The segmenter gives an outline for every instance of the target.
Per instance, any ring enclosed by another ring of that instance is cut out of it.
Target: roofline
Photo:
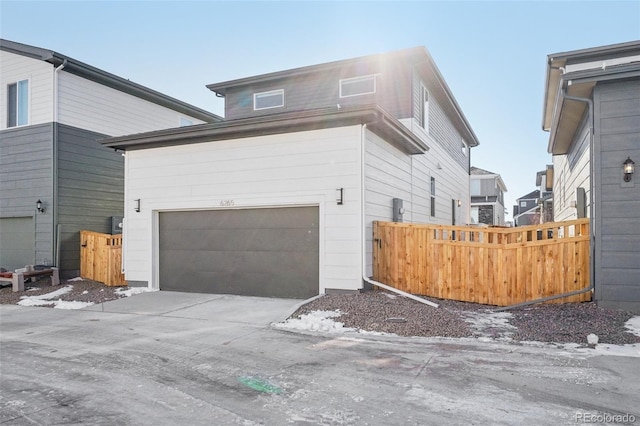
[[[404,56],[417,58],[414,64],[426,64],[435,77],[436,81],[442,88],[447,100],[452,106],[459,121],[467,134],[464,141],[471,147],[477,147],[479,143],[478,139],[470,124],[464,115],[460,106],[454,96],[432,57],[425,47],[421,46],[405,49],[341,60],[301,67],[280,71],[252,76],[210,84],[206,86],[218,96],[225,97],[227,88],[252,84],[261,83],[267,81],[329,70],[343,67],[363,61],[369,61],[388,56]]]
[[[168,129],[105,139],[101,141],[103,146],[121,150],[134,150],[208,142],[310,130],[315,130],[347,125],[367,124],[369,129],[377,134],[391,138],[410,154],[423,154],[430,148],[412,133],[401,123],[378,106],[360,106],[339,109],[331,108],[289,113],[284,113],[177,128]]]
[[[560,81],[563,76],[563,68],[567,62],[575,61],[579,60],[583,62],[588,59],[604,59],[611,56],[619,56],[629,52],[637,52],[640,48],[640,39],[634,41],[608,45],[576,50],[551,54],[547,56],[547,65],[545,83],[545,91],[543,100],[542,129],[545,131],[549,131],[552,124],[554,111],[548,111],[555,106],[557,99],[558,88],[561,83]],[[553,93],[554,99],[549,99]]]
[[[200,108],[128,80],[105,71],[57,52],[0,38],[0,50],[20,55],[50,63],[55,67],[65,64],[62,70],[137,97],[209,123],[223,120],[223,118]]]

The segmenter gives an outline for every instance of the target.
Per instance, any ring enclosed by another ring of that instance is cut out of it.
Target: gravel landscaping
[[[600,308],[595,303],[541,304],[495,313],[492,306],[446,300],[430,299],[440,305],[438,309],[386,291],[369,291],[354,294],[329,294],[317,298],[299,308],[290,318],[295,319],[315,311],[331,311],[340,313],[332,319],[348,327],[367,332],[390,333],[402,336],[476,337],[515,342],[535,341],[541,342],[589,344],[588,335],[596,335],[599,343],[616,344],[629,344],[640,343],[640,337],[632,333],[625,327],[625,323],[636,315],[631,312]],[[62,281],[61,285],[53,287],[49,285],[48,278],[43,278],[37,282],[25,284],[29,287],[27,291],[14,293],[9,285],[0,289],[0,304],[16,304],[26,297],[41,296],[57,291],[57,295],[48,303],[40,301],[40,306],[56,307],[56,301],[79,302],[95,304],[117,299],[126,296],[123,292],[128,287],[109,287],[97,282],[88,280],[76,281]]]

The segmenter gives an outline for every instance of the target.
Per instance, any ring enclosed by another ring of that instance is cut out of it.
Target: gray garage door
[[[18,268],[22,268],[26,265],[30,264],[34,264],[34,237],[35,233],[33,219],[32,217],[21,217],[17,218],[4,218],[0,219],[0,267],[4,267],[8,270],[14,270]]]
[[[317,207],[289,207],[283,208],[198,211],[162,212],[159,216],[159,284],[161,290],[245,295],[269,297],[306,298],[319,294],[319,216]]]

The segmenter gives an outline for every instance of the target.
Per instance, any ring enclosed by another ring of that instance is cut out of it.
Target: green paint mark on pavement
[[[260,378],[252,376],[243,376],[238,378],[239,382],[248,387],[257,391],[262,392],[274,394],[282,394],[282,389]]]

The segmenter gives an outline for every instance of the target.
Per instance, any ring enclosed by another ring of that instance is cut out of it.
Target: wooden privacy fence
[[[81,258],[80,275],[84,278],[91,279],[105,284],[108,286],[119,286],[128,285],[121,271],[122,259],[122,236],[106,234],[83,230],[80,233],[80,241],[81,245],[80,252]]]
[[[588,288],[590,281],[590,259],[589,218],[579,220],[513,228],[490,228],[374,222],[373,227],[374,258],[373,279],[409,293],[432,297],[501,306],[507,306]],[[558,302],[575,302],[591,300],[591,291],[582,294],[554,300]]]

